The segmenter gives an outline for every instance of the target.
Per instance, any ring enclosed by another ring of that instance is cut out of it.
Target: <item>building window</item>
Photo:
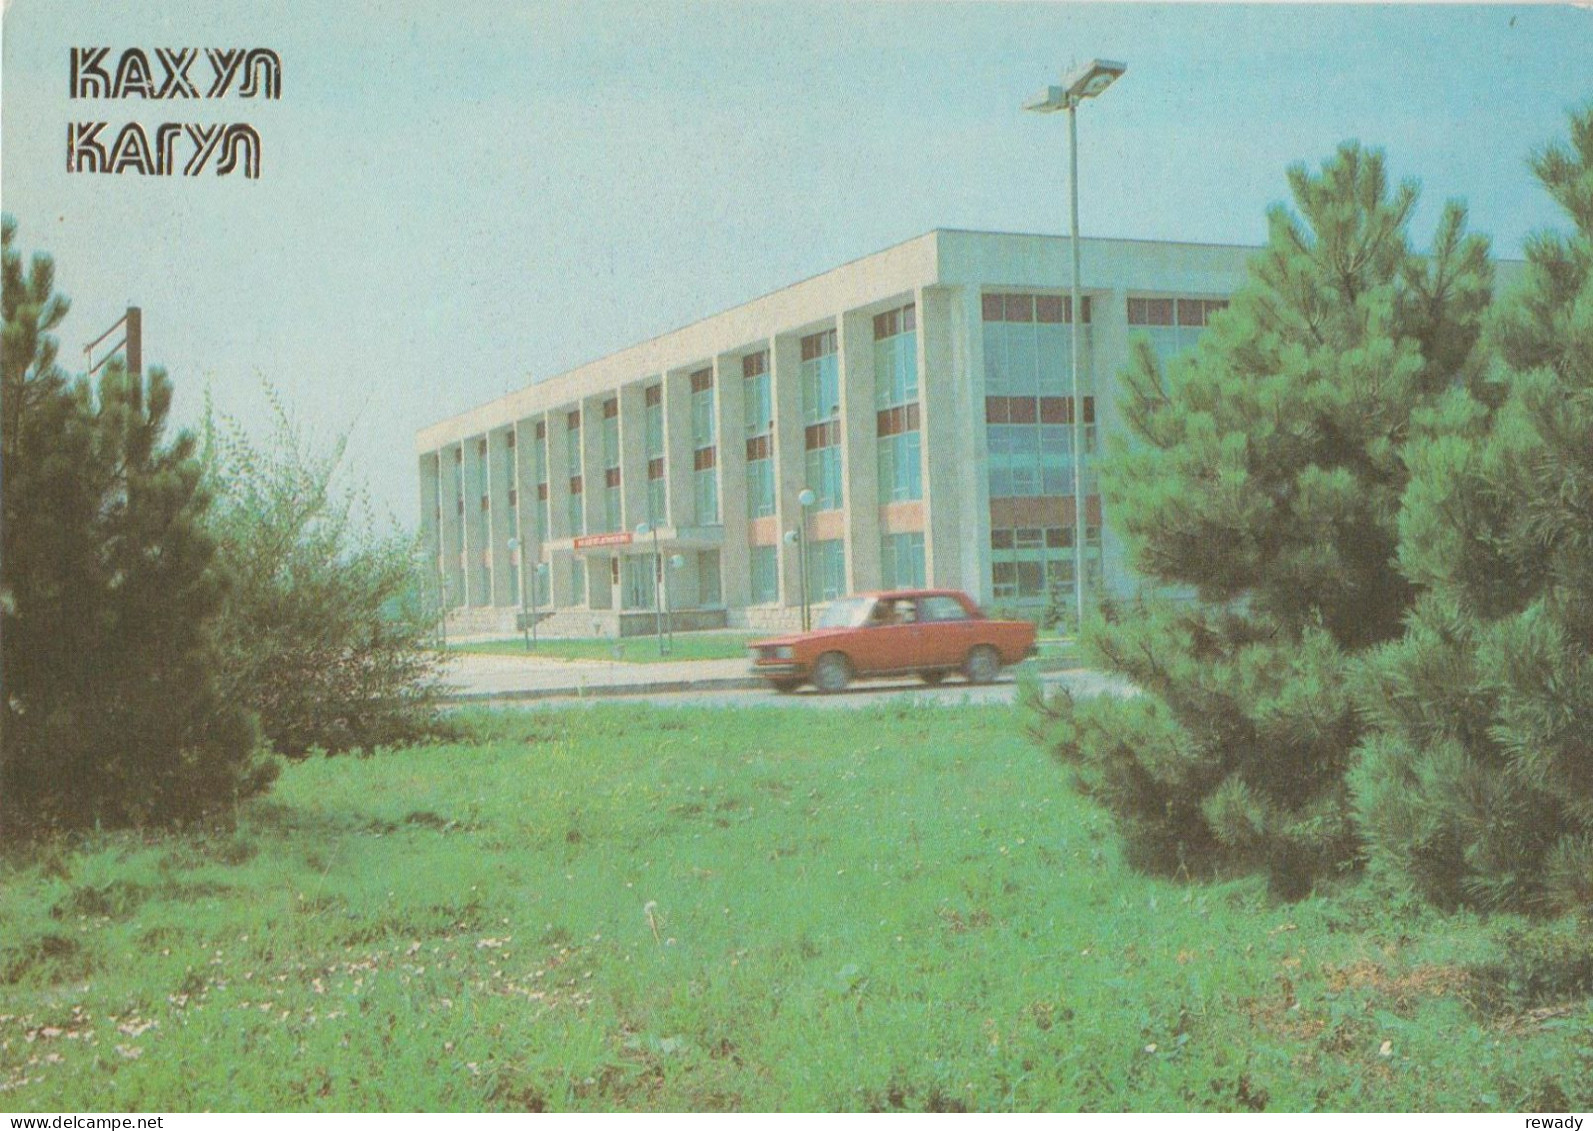
[[[881,557],[882,585],[892,588],[922,588],[926,583],[924,536],[922,532],[883,534],[881,542]]]
[[[909,305],[877,315],[873,320],[874,346],[874,367],[877,407],[882,408],[905,404],[918,400],[918,390],[915,305]]]
[[[567,434],[566,443],[566,458],[567,474],[572,477],[580,476],[582,472],[582,440],[580,428],[581,416],[579,411],[574,411],[567,414],[566,423]]]
[[[571,605],[582,605],[586,603],[587,573],[587,567],[584,558],[576,557],[571,562]]]
[[[1052,603],[1065,606],[1069,602],[1074,582],[1073,527],[993,529],[991,533],[992,595],[994,600],[1026,604]],[[1093,584],[1099,581],[1101,546],[1099,526],[1087,526],[1085,552],[1086,582]]]
[[[839,417],[839,379],[836,331],[832,329],[820,333],[806,336],[801,339],[801,361],[799,369],[799,379],[804,423],[809,424]]]
[[[778,568],[778,546],[757,546],[751,548],[750,557],[751,588],[750,604],[772,604],[778,601],[779,593]]]
[[[567,504],[567,513],[570,536],[579,536],[585,533],[583,494],[583,479],[579,476],[572,476],[569,482],[569,490]]]
[[[839,421],[831,421],[824,424],[812,425],[806,429],[806,444],[805,463],[806,485],[814,491],[816,498],[815,505],[818,510],[838,510],[844,505]]]
[[[1017,396],[1064,396],[1072,394],[1071,363],[1073,320],[1070,296],[1019,294],[983,294],[982,307],[986,394]],[[1089,385],[1091,376],[1091,301],[1086,295],[1082,302],[1079,379],[1081,387]]]
[[[921,445],[918,404],[914,402],[877,412],[878,456],[878,491],[881,502],[918,500],[922,498]]]
[[[986,397],[987,461],[989,492],[991,498],[1072,495],[1073,402],[1067,398],[993,397]],[[1086,464],[1093,449],[1096,429],[1094,397],[1082,397]]]
[[[646,454],[649,459],[662,458],[665,453],[665,439],[662,384],[656,383],[645,388],[644,397],[646,444]]]
[[[764,435],[748,439],[746,448],[748,518],[756,518],[775,515],[775,479],[771,437]]]
[[[711,525],[719,522],[714,419],[714,399],[711,369],[704,368],[690,375],[693,444],[694,448],[694,497],[697,525]]]
[[[1214,314],[1228,306],[1227,299],[1129,297],[1127,301],[1127,319],[1133,333],[1145,337],[1160,360],[1164,363],[1193,347]]]
[[[657,526],[667,523],[667,482],[665,478],[665,461],[662,457],[648,459],[648,520],[651,525]]]
[[[771,433],[773,429],[773,416],[771,378],[768,363],[769,351],[765,350],[742,357],[745,430],[748,438]]]
[[[698,525],[710,525],[719,523],[719,510],[717,484],[716,451],[712,446],[694,452],[693,486],[696,518]]]
[[[746,446],[748,518],[757,518],[775,514],[775,479],[773,457],[773,413],[767,350],[744,356],[742,360]]]
[[[698,607],[709,607],[722,605],[721,577],[720,573],[721,567],[720,554],[718,550],[704,550],[697,553],[698,579]]]
[[[841,538],[810,542],[808,548],[808,593],[810,601],[817,602],[836,599],[846,594],[844,542]]]

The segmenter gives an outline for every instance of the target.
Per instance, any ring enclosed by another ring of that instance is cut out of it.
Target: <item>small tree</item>
[[[1533,158],[1534,172],[1573,221],[1570,236],[1537,235],[1528,242],[1526,277],[1490,319],[1490,337],[1508,367],[1495,383],[1453,391],[1411,444],[1412,478],[1400,522],[1400,565],[1412,582],[1431,590],[1417,605],[1404,638],[1379,650],[1357,684],[1372,728],[1353,778],[1357,817],[1375,867],[1444,905],[1527,908],[1593,908],[1593,112],[1593,106],[1571,117],[1571,146],[1552,145]]]
[[[435,678],[439,656],[433,644],[435,611],[427,602],[410,539],[377,533],[365,498],[337,485],[345,440],[325,454],[316,453],[272,390],[266,389],[274,427],[267,443],[257,444],[233,421],[212,415],[205,459],[207,484],[218,498],[209,520],[230,585],[216,625],[223,685],[230,696],[252,709],[275,751],[295,759],[317,749],[333,752],[412,742],[434,731],[439,690]]]
[[[1297,165],[1288,174],[1297,213],[1276,205],[1269,214],[1269,245],[1251,261],[1249,280],[1203,337],[1196,352],[1164,369],[1144,342],[1126,373],[1123,411],[1133,435],[1115,443],[1102,469],[1102,492],[1128,544],[1132,566],[1155,582],[1195,589],[1200,601],[1178,604],[1149,595],[1129,607],[1109,606],[1084,635],[1094,661],[1129,678],[1146,693],[1138,699],[1074,702],[1065,696],[1039,708],[1042,737],[1116,817],[1138,864],[1168,871],[1264,866],[1282,894],[1302,894],[1312,878],[1355,854],[1342,778],[1361,730],[1347,687],[1347,655],[1396,635],[1415,590],[1395,566],[1398,502],[1408,474],[1400,452],[1412,415],[1457,380],[1476,380],[1473,350],[1492,281],[1485,240],[1464,234],[1464,210],[1453,202],[1443,212],[1430,256],[1413,254],[1406,233],[1418,192],[1410,183],[1389,192],[1381,155],[1350,143],[1313,175]]]
[[[52,335],[68,307],[53,291],[53,264],[41,255],[25,270],[13,244],[16,226],[8,216],[4,222],[3,503],[3,625],[4,729],[0,746],[0,801],[9,823],[133,823],[185,819],[266,787],[275,767],[255,760],[254,736],[243,711],[217,692],[207,622],[220,605],[222,585],[211,567],[215,546],[201,525],[208,499],[199,488],[193,438],[184,432],[164,445],[172,388],[162,369],[141,380],[114,360],[96,387],[61,372]]]

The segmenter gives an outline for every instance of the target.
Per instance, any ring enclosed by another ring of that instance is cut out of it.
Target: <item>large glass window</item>
[[[1074,584],[1073,527],[1065,527],[993,529],[991,533],[992,593],[995,601],[1035,604],[1047,602],[1067,604]],[[1101,544],[1099,526],[1086,526],[1085,563],[1087,584],[1097,584],[1100,576]]]
[[[844,543],[841,539],[811,541],[808,548],[809,598],[813,602],[833,600],[846,594]]]
[[[567,474],[572,477],[582,475],[582,456],[581,415],[578,410],[567,413],[566,422],[567,435],[566,440]]]
[[[992,498],[1046,495],[1072,495],[1073,426],[1072,400],[1060,397],[1037,398],[992,396],[986,398],[989,493]],[[1095,398],[1083,397],[1083,416],[1086,463],[1094,449],[1095,423]]]
[[[882,502],[895,502],[922,499],[921,450],[921,433],[915,429],[891,435],[882,435],[878,442],[878,485],[879,497]]]
[[[1133,334],[1145,337],[1163,364],[1193,347],[1214,314],[1228,306],[1228,301],[1224,299],[1129,297],[1127,301],[1127,320]]]
[[[587,564],[583,558],[577,557],[571,561],[571,604],[576,605],[581,605],[586,603],[587,577]]]
[[[777,602],[779,594],[778,575],[778,546],[757,546],[751,548],[750,557],[751,588],[750,604],[771,604]]]
[[[810,424],[839,416],[839,379],[836,331],[832,329],[803,337],[800,344],[801,356],[799,379],[804,422]]]
[[[925,585],[925,559],[924,536],[922,532],[887,534],[882,536],[881,549],[882,584],[886,587],[906,588],[910,587],[919,588]]]
[[[665,436],[662,394],[662,384],[654,383],[644,389],[645,430],[646,434],[646,455],[650,458],[662,458],[665,453]]]
[[[690,374],[693,447],[698,449],[715,445],[714,410],[714,396],[711,370],[706,368]]]
[[[584,500],[583,492],[584,484],[581,476],[572,476],[569,482],[567,505],[567,514],[570,536],[579,536],[585,533]]]
[[[720,522],[718,496],[712,372],[707,368],[694,372],[690,377],[694,458],[693,487],[696,521],[700,525],[711,525]]]
[[[747,498],[749,519],[775,515],[775,477],[770,436],[764,435],[747,440]]]
[[[1071,360],[1073,324],[1071,297],[1016,293],[1012,294],[984,294],[982,302],[986,394],[1009,396],[1065,396],[1071,393]],[[1080,325],[1080,386],[1089,387],[1091,375],[1091,303],[1088,296],[1083,298]]]
[[[712,525],[720,522],[719,511],[715,449],[710,447],[695,452],[693,483],[696,520],[699,525]]]
[[[805,462],[806,484],[817,496],[816,506],[821,510],[840,509],[844,502],[840,453],[839,384],[836,331],[830,330],[801,339],[800,380],[805,428]]]
[[[874,345],[874,366],[877,408],[885,408],[917,401],[918,391],[915,306],[911,304],[877,315],[873,321]]]
[[[760,351],[742,358],[746,440],[747,500],[749,518],[766,517],[775,514],[775,478],[773,456],[773,411],[767,351]]]

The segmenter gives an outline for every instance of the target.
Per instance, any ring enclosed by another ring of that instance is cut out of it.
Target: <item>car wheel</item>
[[[812,680],[816,688],[823,693],[834,693],[843,690],[850,682],[852,674],[851,667],[845,656],[836,652],[830,652],[821,656],[814,666]]]
[[[774,679],[768,681],[771,687],[777,692],[783,694],[790,694],[795,692],[800,685],[801,681],[794,679]]]
[[[919,676],[922,682],[930,686],[936,686],[942,683],[945,677],[946,672],[939,670],[927,670],[919,673]]]
[[[993,682],[999,673],[1001,665],[999,655],[994,648],[987,646],[979,646],[971,651],[966,661],[965,673],[970,683],[983,684]]]

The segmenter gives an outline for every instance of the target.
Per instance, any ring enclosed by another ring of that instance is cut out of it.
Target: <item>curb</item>
[[[659,681],[643,683],[598,685],[594,686],[465,692],[442,696],[440,701],[446,705],[465,705],[501,701],[528,701],[557,698],[580,699],[602,697],[616,697],[701,691],[751,690],[764,688],[767,682],[757,677]]]
[[[748,676],[707,679],[673,680],[626,684],[603,684],[592,686],[460,692],[440,697],[444,705],[461,706],[499,702],[601,698],[711,691],[760,690],[768,686],[764,678]],[[1058,682],[1062,677],[1086,671],[1080,668],[1038,673],[1041,683]]]

